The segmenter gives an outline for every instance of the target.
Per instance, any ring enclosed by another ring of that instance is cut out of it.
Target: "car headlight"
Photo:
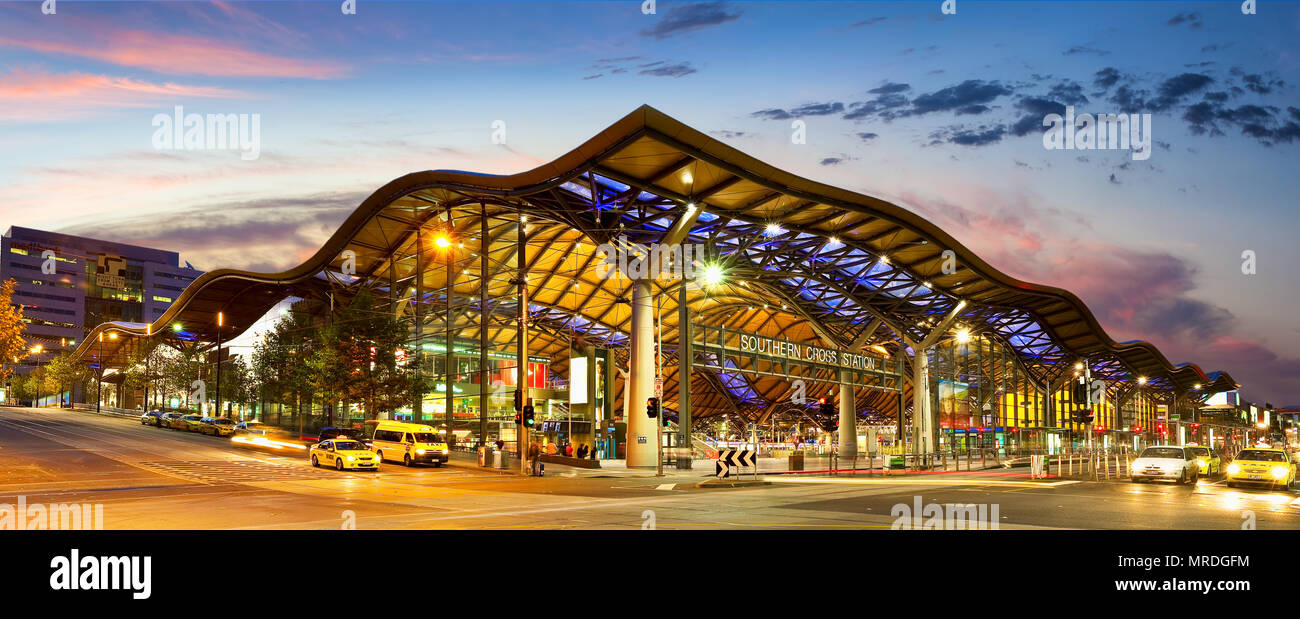
[[[355,456],[348,455],[346,459],[351,462],[356,460]]]
[[[426,453],[426,450],[422,448],[416,450],[416,453],[422,455]]]
[[[1138,464],[1134,463],[1131,467],[1131,472],[1132,474],[1136,474],[1140,472],[1141,468]]]
[[[1277,466],[1272,468],[1271,473],[1274,478],[1279,480],[1285,478],[1290,472],[1289,468],[1281,466]]]
[[[1227,472],[1234,475],[1240,473],[1240,466],[1234,462],[1227,467]]]
[[[444,448],[441,452],[444,455],[448,455],[449,453],[449,449]]]

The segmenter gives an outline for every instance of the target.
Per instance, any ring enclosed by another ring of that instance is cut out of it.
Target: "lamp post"
[[[99,351],[97,357],[98,364],[97,373],[97,384],[96,413],[100,412],[102,397],[102,382],[104,370],[103,347],[104,335],[101,331],[98,336],[98,341]]]
[[[36,386],[36,398],[35,396],[33,407],[39,407],[39,402],[42,390],[42,384],[44,381],[44,377],[42,373],[41,379]],[[41,354],[43,350],[43,346],[37,345],[30,349],[30,353],[35,356]],[[36,359],[36,367],[38,371],[40,368],[40,361]]]
[[[222,407],[221,392],[221,328],[223,325],[223,313],[219,311],[217,314],[216,345],[216,389],[215,394],[216,402],[216,416],[222,416],[223,411]]]

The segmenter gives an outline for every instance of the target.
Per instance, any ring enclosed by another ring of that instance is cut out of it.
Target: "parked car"
[[[183,417],[173,422],[174,429],[182,429],[191,432],[197,432],[201,426],[203,416],[195,414],[181,416]]]
[[[151,411],[149,412],[145,412],[141,417],[141,421],[142,425],[153,426],[157,427],[161,425],[163,417],[162,413],[155,411]]]
[[[203,434],[209,434],[216,437],[229,436],[234,434],[236,422],[232,419],[219,417],[204,417],[199,428],[199,432]]]

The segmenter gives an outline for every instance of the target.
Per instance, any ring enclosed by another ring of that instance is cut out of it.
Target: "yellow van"
[[[433,427],[422,424],[387,421],[380,421],[376,427],[371,442],[372,449],[377,452],[382,460],[400,461],[408,467],[418,462],[432,462],[436,467],[449,460],[449,450],[445,441]]]

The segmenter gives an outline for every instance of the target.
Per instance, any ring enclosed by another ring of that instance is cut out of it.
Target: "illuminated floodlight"
[[[174,331],[179,332],[183,331],[183,325],[179,322],[175,322],[172,327]]]
[[[1143,385],[1146,384],[1147,380],[1146,376],[1142,376],[1137,379],[1139,385]]]
[[[451,246],[451,241],[449,237],[445,235],[440,235],[436,237],[434,242],[437,247],[441,249],[446,249]]]
[[[956,333],[956,340],[958,343],[965,344],[969,342],[971,338],[971,335],[968,329],[962,328],[964,329],[959,329]]]
[[[779,224],[774,222],[766,224],[765,229],[765,233],[769,236],[779,236],[785,232]]]
[[[722,283],[726,277],[721,265],[715,264],[706,264],[701,271],[701,279],[704,284],[710,286],[716,286]]]

